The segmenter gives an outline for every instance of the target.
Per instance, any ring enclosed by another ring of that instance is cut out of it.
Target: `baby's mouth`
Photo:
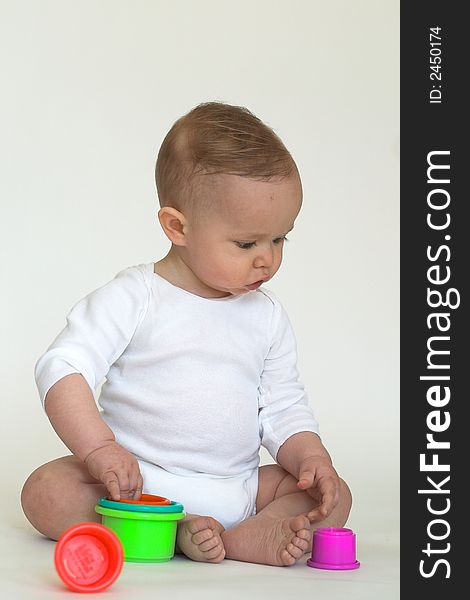
[[[253,283],[246,286],[248,289],[252,290],[256,289],[261,286],[264,282],[264,280],[260,280],[258,281]]]

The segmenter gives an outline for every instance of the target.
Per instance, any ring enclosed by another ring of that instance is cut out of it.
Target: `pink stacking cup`
[[[356,569],[361,565],[356,559],[356,537],[351,529],[343,528],[319,528],[314,531],[312,543],[312,553],[311,557],[307,562],[308,566],[321,569],[340,570],[349,570]]]

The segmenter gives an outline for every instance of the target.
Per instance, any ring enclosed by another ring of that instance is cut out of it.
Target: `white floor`
[[[123,571],[117,581],[104,593],[106,598],[141,600],[148,599],[189,600],[209,600],[213,599],[232,600],[309,598],[327,598],[331,600],[399,600],[399,553],[397,543],[386,537],[358,535],[357,559],[362,563],[358,570],[337,572],[312,569],[305,564],[307,558],[291,567],[271,567],[226,560],[217,565],[196,563],[179,556],[167,563],[155,564],[124,563]],[[11,507],[0,523],[0,576],[2,597],[11,600],[49,600],[57,598],[73,598],[73,593],[64,586],[57,575],[53,563],[53,555],[55,543],[37,534],[23,516],[19,508]]]

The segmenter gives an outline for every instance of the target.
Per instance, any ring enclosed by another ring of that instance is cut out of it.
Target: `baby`
[[[183,503],[187,516],[178,525],[176,551],[196,561],[218,562],[229,559],[281,566],[294,564],[309,550],[313,528],[345,525],[352,504],[349,489],[339,477],[318,434],[318,427],[297,372],[295,338],[287,316],[275,295],[263,286],[280,268],[285,237],[292,230],[302,202],[302,187],[296,164],[278,136],[247,109],[213,101],[198,106],[174,123],[161,145],[156,166],[156,182],[161,209],[157,215],[172,248],[159,262],[130,267],[76,304],[67,317],[67,325],[36,364],[36,379],[43,406],[54,428],[72,454],[47,463],[33,472],[25,483],[21,497],[24,513],[35,528],[54,540],[67,528],[82,521],[100,521],[93,509],[100,497],[138,500],[144,490]],[[265,446],[277,463],[259,467],[259,445]],[[99,397],[100,411],[95,401],[94,391],[105,378]]]

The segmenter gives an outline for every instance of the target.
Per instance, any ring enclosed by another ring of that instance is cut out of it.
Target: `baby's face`
[[[302,203],[302,190],[300,178],[296,175],[270,182],[257,181],[233,175],[219,175],[205,192],[211,194],[217,207],[195,223],[188,222],[184,252],[186,264],[201,283],[207,297],[217,297],[245,293],[256,288],[274,276],[281,264],[285,236],[293,227]]]

